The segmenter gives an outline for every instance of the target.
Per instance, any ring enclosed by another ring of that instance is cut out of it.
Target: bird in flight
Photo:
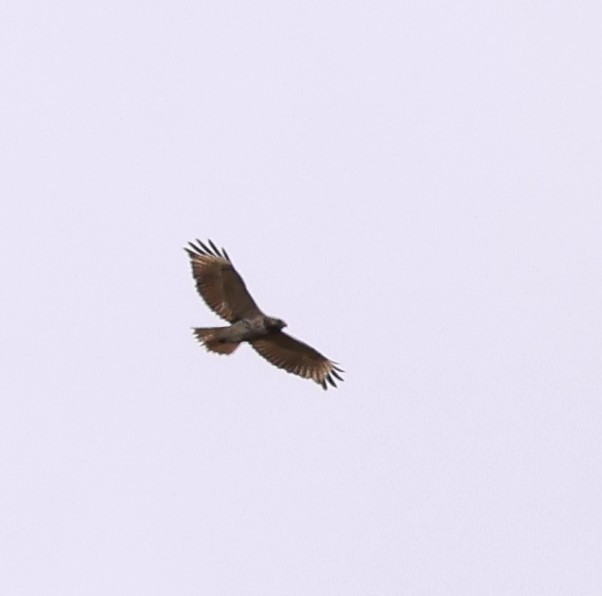
[[[301,377],[313,380],[325,389],[330,385],[336,388],[336,381],[344,380],[339,373],[345,372],[334,363],[313,348],[281,331],[287,325],[283,320],[265,315],[259,308],[250,294],[242,278],[234,267],[227,253],[223,248],[219,250],[210,239],[207,245],[197,239],[196,244],[191,242],[185,249],[189,256],[197,290],[207,305],[218,315],[231,324],[225,327],[193,328],[194,334],[208,351],[229,355],[235,351],[242,342],[248,342],[257,353],[273,365]]]

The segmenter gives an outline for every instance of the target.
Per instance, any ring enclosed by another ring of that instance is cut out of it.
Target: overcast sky
[[[0,20],[1,316],[0,367],[0,594],[5,595],[333,595],[602,594],[602,7],[598,1],[199,2],[89,2],[4,0]],[[347,381],[331,392],[272,367],[245,345],[229,358],[206,353],[192,338],[191,327],[221,324],[196,295],[183,245],[198,236],[225,247],[262,309],[289,322],[288,331],[342,364]]]

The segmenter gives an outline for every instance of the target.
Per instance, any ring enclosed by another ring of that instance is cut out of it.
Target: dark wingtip
[[[194,247],[197,253],[203,255],[207,255],[206,247],[204,245],[198,238],[196,239],[195,240],[196,244],[192,243],[189,244]]]
[[[331,376],[330,374],[326,376],[326,379],[331,386],[336,388],[337,386],[335,382]]]
[[[215,256],[222,257],[222,256],[219,250],[213,242],[209,239],[208,242],[210,247],[213,249]]]
[[[189,242],[188,244],[189,248],[185,246],[185,250],[192,256],[196,254],[203,254],[199,247],[194,244],[193,242]]]
[[[338,374],[337,370],[336,370],[333,368],[330,373],[333,377],[342,382],[344,381],[344,378]]]
[[[214,242],[210,239],[205,243],[197,238],[195,240],[197,244],[189,242],[189,246],[193,249],[194,253],[206,256],[212,256],[225,259],[231,262],[230,258],[224,249],[218,249]]]
[[[210,256],[218,256],[213,253],[213,252],[211,248],[210,248],[204,243],[198,239],[197,240],[198,244],[199,244],[203,251],[203,254]]]

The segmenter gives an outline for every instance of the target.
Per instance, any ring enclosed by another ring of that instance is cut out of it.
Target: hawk
[[[250,294],[242,278],[234,267],[230,258],[224,249],[219,250],[210,239],[207,245],[197,239],[196,244],[191,242],[185,250],[189,255],[197,290],[207,305],[218,315],[230,323],[227,327],[194,328],[193,333],[208,351],[228,355],[234,352],[242,342],[248,342],[257,353],[273,365],[301,377],[313,380],[325,389],[330,385],[336,388],[336,381],[344,380],[339,373],[345,372],[334,363],[313,348],[282,331],[287,325],[283,320],[265,315],[259,308]]]

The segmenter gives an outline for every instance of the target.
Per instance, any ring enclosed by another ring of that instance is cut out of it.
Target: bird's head
[[[271,329],[276,330],[280,330],[286,327],[288,325],[283,320],[276,318],[269,317],[267,321],[267,326]]]

